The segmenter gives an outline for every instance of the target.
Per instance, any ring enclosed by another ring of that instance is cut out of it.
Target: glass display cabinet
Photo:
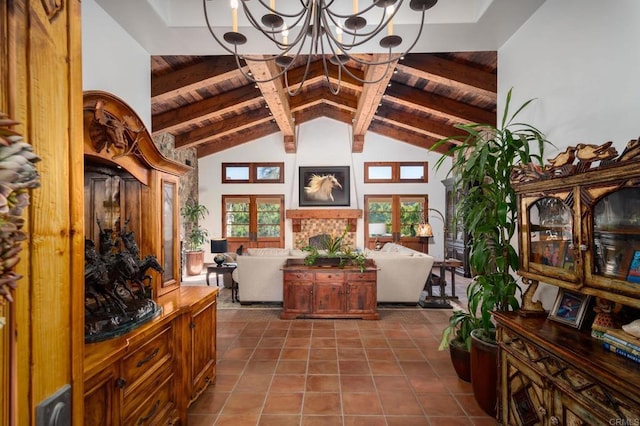
[[[529,286],[523,297],[523,309],[519,312],[495,312],[499,360],[498,420],[500,424],[526,425],[551,424],[631,424],[640,418],[639,364],[602,345],[600,330],[616,333],[621,325],[640,317],[640,181],[640,141],[632,140],[620,155],[609,142],[599,146],[582,144],[568,147],[545,166],[521,165],[512,170],[511,180],[518,198],[520,263],[518,273]],[[558,298],[548,315],[533,298],[539,281],[559,287]],[[593,316],[583,321],[560,313],[559,303],[577,299],[584,313],[593,311]],[[596,312],[601,313],[600,322],[595,321]]]
[[[637,161],[615,161],[611,159],[595,167],[587,167],[583,161],[556,169],[551,166],[539,171],[526,170],[525,178],[519,182],[517,176],[522,170],[514,172],[516,179],[513,184],[519,199],[519,215],[520,219],[519,240],[521,257],[519,275],[528,280],[540,281],[637,308],[640,307],[640,211],[640,165]]]

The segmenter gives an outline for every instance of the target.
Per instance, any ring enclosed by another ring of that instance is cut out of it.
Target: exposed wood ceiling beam
[[[180,134],[175,136],[175,148],[189,148],[206,143],[214,139],[218,139],[250,127],[269,121],[273,119],[266,108],[257,108],[243,114],[225,118],[210,125]]]
[[[456,62],[444,59],[432,54],[413,54],[406,55],[405,59],[398,64],[398,70],[417,76],[421,78],[454,87],[459,90],[473,92],[491,99],[495,103],[497,95],[497,75],[486,71]]]
[[[207,144],[199,145],[197,148],[197,154],[198,158],[216,153],[269,135],[279,132],[279,128],[275,122],[269,121],[257,125],[249,129],[226,136],[223,138],[212,140]]]
[[[432,118],[426,117],[422,114],[417,113],[413,114],[400,114],[389,106],[381,106],[375,114],[376,119],[390,124],[394,126],[410,130],[437,140],[456,135],[462,135],[463,132],[450,125],[447,125]]]
[[[154,135],[160,132],[172,132],[179,128],[198,123],[203,120],[210,119],[222,116],[225,112],[231,112],[243,106],[255,104],[258,100],[260,96],[260,91],[251,85],[247,85],[234,90],[181,107],[153,116],[152,121],[152,127]]]
[[[270,110],[280,130],[283,134],[283,143],[285,143],[285,152],[296,152],[295,127],[289,105],[289,97],[285,91],[280,78],[275,78],[280,71],[274,61],[263,61],[268,57],[264,56],[260,56],[258,61],[252,60],[247,56],[247,63],[254,77],[258,81],[265,81],[267,82],[257,84],[264,97],[264,99]]]
[[[354,116],[353,127],[353,135],[352,152],[363,152],[364,136],[367,131],[384,93],[386,90],[398,60],[386,65],[369,65],[366,69],[364,79],[366,81],[378,81],[375,83],[367,83],[363,85],[363,89],[358,101],[357,109]],[[383,61],[388,56],[383,54],[375,54],[372,60],[374,62]]]
[[[339,81],[342,88],[346,88],[357,91],[362,91],[362,83],[348,73],[343,71],[339,72],[336,66],[330,65],[328,66],[330,84],[337,85]],[[305,87],[320,84],[326,85],[327,83],[322,62],[320,59],[310,64],[309,69],[305,83]],[[305,65],[297,68],[290,70],[288,74],[288,80],[291,87],[295,89],[304,76]],[[362,80],[364,77],[364,73],[358,69],[347,67],[350,73]],[[326,96],[333,96],[326,88],[327,92]]]
[[[217,57],[208,58],[203,61],[163,75],[153,77],[151,81],[151,89],[152,103],[160,103],[175,97],[184,95],[202,88],[213,86],[241,74],[237,67],[236,60],[231,56],[221,56]],[[245,71],[249,69],[244,66]]]
[[[435,94],[429,93],[399,84],[394,84],[386,90],[383,102],[393,102],[397,104],[405,106],[411,110],[418,109],[426,113],[461,123],[488,123],[495,124],[496,116],[494,112],[476,107]]]

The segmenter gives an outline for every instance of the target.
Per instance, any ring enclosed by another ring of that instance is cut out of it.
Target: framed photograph
[[[350,179],[349,166],[328,166],[326,167],[299,167],[299,206],[350,206]]]
[[[627,277],[627,281],[634,283],[640,283],[640,250],[634,250],[633,256],[631,260],[629,269]]]
[[[580,328],[584,319],[589,304],[590,296],[576,293],[560,288],[555,302],[550,312],[548,317],[553,320],[569,325],[575,328]]]

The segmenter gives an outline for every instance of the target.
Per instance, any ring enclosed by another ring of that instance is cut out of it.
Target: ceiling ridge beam
[[[283,135],[283,141],[285,144],[285,152],[292,153],[296,152],[295,127],[289,104],[289,97],[284,88],[281,79],[276,77],[280,72],[274,60],[264,61],[269,56],[263,56],[253,57],[260,60],[251,60],[252,57],[246,56],[246,61],[253,75],[257,82],[258,87],[262,93],[263,97]]]
[[[353,128],[353,135],[352,152],[363,152],[364,136],[369,126],[386,90],[398,60],[398,59],[388,64],[374,65],[367,66],[364,77],[364,81],[378,81],[375,83],[368,83],[364,84],[358,102],[357,109],[354,115]],[[387,54],[374,54],[371,62],[377,62],[385,60]]]

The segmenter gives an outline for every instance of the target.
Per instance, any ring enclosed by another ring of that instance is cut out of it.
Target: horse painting
[[[309,200],[328,201],[334,202],[334,198],[332,192],[334,188],[338,188],[342,189],[342,185],[338,181],[333,174],[321,175],[313,174],[309,180],[308,185],[304,188],[306,196]]]

